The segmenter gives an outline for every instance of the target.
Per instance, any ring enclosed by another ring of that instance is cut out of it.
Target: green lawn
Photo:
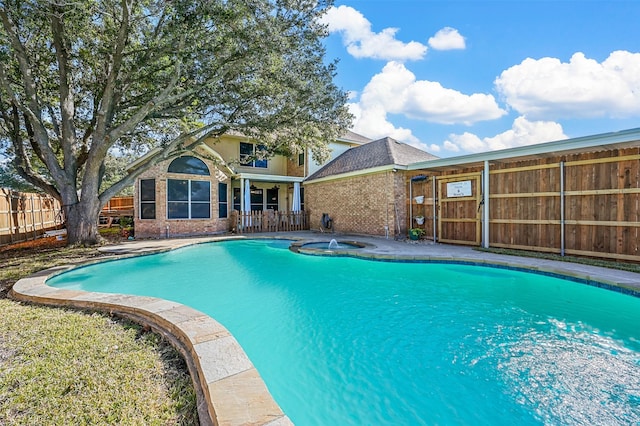
[[[0,339],[0,425],[32,425],[37,424],[72,425],[198,425],[195,393],[184,361],[178,352],[157,334],[148,331],[133,323],[101,314],[27,305],[4,298],[6,291],[17,279],[42,269],[66,262],[75,262],[101,255],[95,248],[37,248],[0,251]]]

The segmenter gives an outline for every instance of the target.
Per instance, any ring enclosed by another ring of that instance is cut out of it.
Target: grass
[[[510,249],[496,248],[475,248],[475,250],[499,254],[535,258],[588,265],[608,268],[640,273],[640,264],[634,263],[619,262],[600,259],[596,259],[583,257],[567,256],[560,256],[559,254]]]
[[[54,424],[99,425],[125,424],[138,425],[198,425],[195,393],[184,360],[172,346],[158,335],[130,322],[101,314],[27,305],[0,297],[0,425]],[[64,263],[73,263],[103,255],[94,248],[70,247],[29,247],[0,251],[0,296],[17,280],[39,270]]]

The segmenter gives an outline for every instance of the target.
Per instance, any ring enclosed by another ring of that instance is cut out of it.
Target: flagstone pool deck
[[[53,288],[46,285],[46,278],[79,265],[64,265],[37,273],[16,283],[11,292],[12,297],[18,300],[50,305],[104,311],[123,316],[149,326],[169,339],[182,353],[188,365],[198,398],[198,411],[201,425],[258,425],[281,426],[292,424],[271,396],[257,371],[233,336],[219,323],[209,316],[181,304],[151,297],[88,292]],[[327,242],[334,238],[339,241],[355,241],[366,244],[362,249],[330,252],[318,250],[314,254],[355,256],[387,261],[395,260],[412,261],[443,261],[495,265],[501,267],[522,269],[563,276],[640,297],[640,274],[618,270],[566,262],[495,254],[476,250],[470,247],[395,240],[361,235],[325,234],[308,231],[304,232],[155,240],[135,240],[99,248],[110,255],[99,261],[166,251],[194,244],[232,239],[271,238]]]

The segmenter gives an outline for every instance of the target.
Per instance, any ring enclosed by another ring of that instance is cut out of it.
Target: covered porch
[[[295,231],[310,229],[308,215],[304,210],[304,192],[301,186],[304,177],[247,173],[240,173],[233,178],[231,188],[233,200],[233,206],[230,221],[231,230],[240,233]]]

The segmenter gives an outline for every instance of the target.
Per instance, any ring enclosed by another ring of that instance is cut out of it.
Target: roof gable
[[[437,157],[427,152],[388,137],[367,143],[357,147],[351,148],[321,168],[306,179],[311,180],[347,173],[370,169],[378,167],[395,165],[398,166],[406,166],[411,163],[436,159]]]
[[[372,141],[372,139],[349,130],[348,131],[337,139],[338,141],[342,141],[344,142],[361,144],[368,143]]]

